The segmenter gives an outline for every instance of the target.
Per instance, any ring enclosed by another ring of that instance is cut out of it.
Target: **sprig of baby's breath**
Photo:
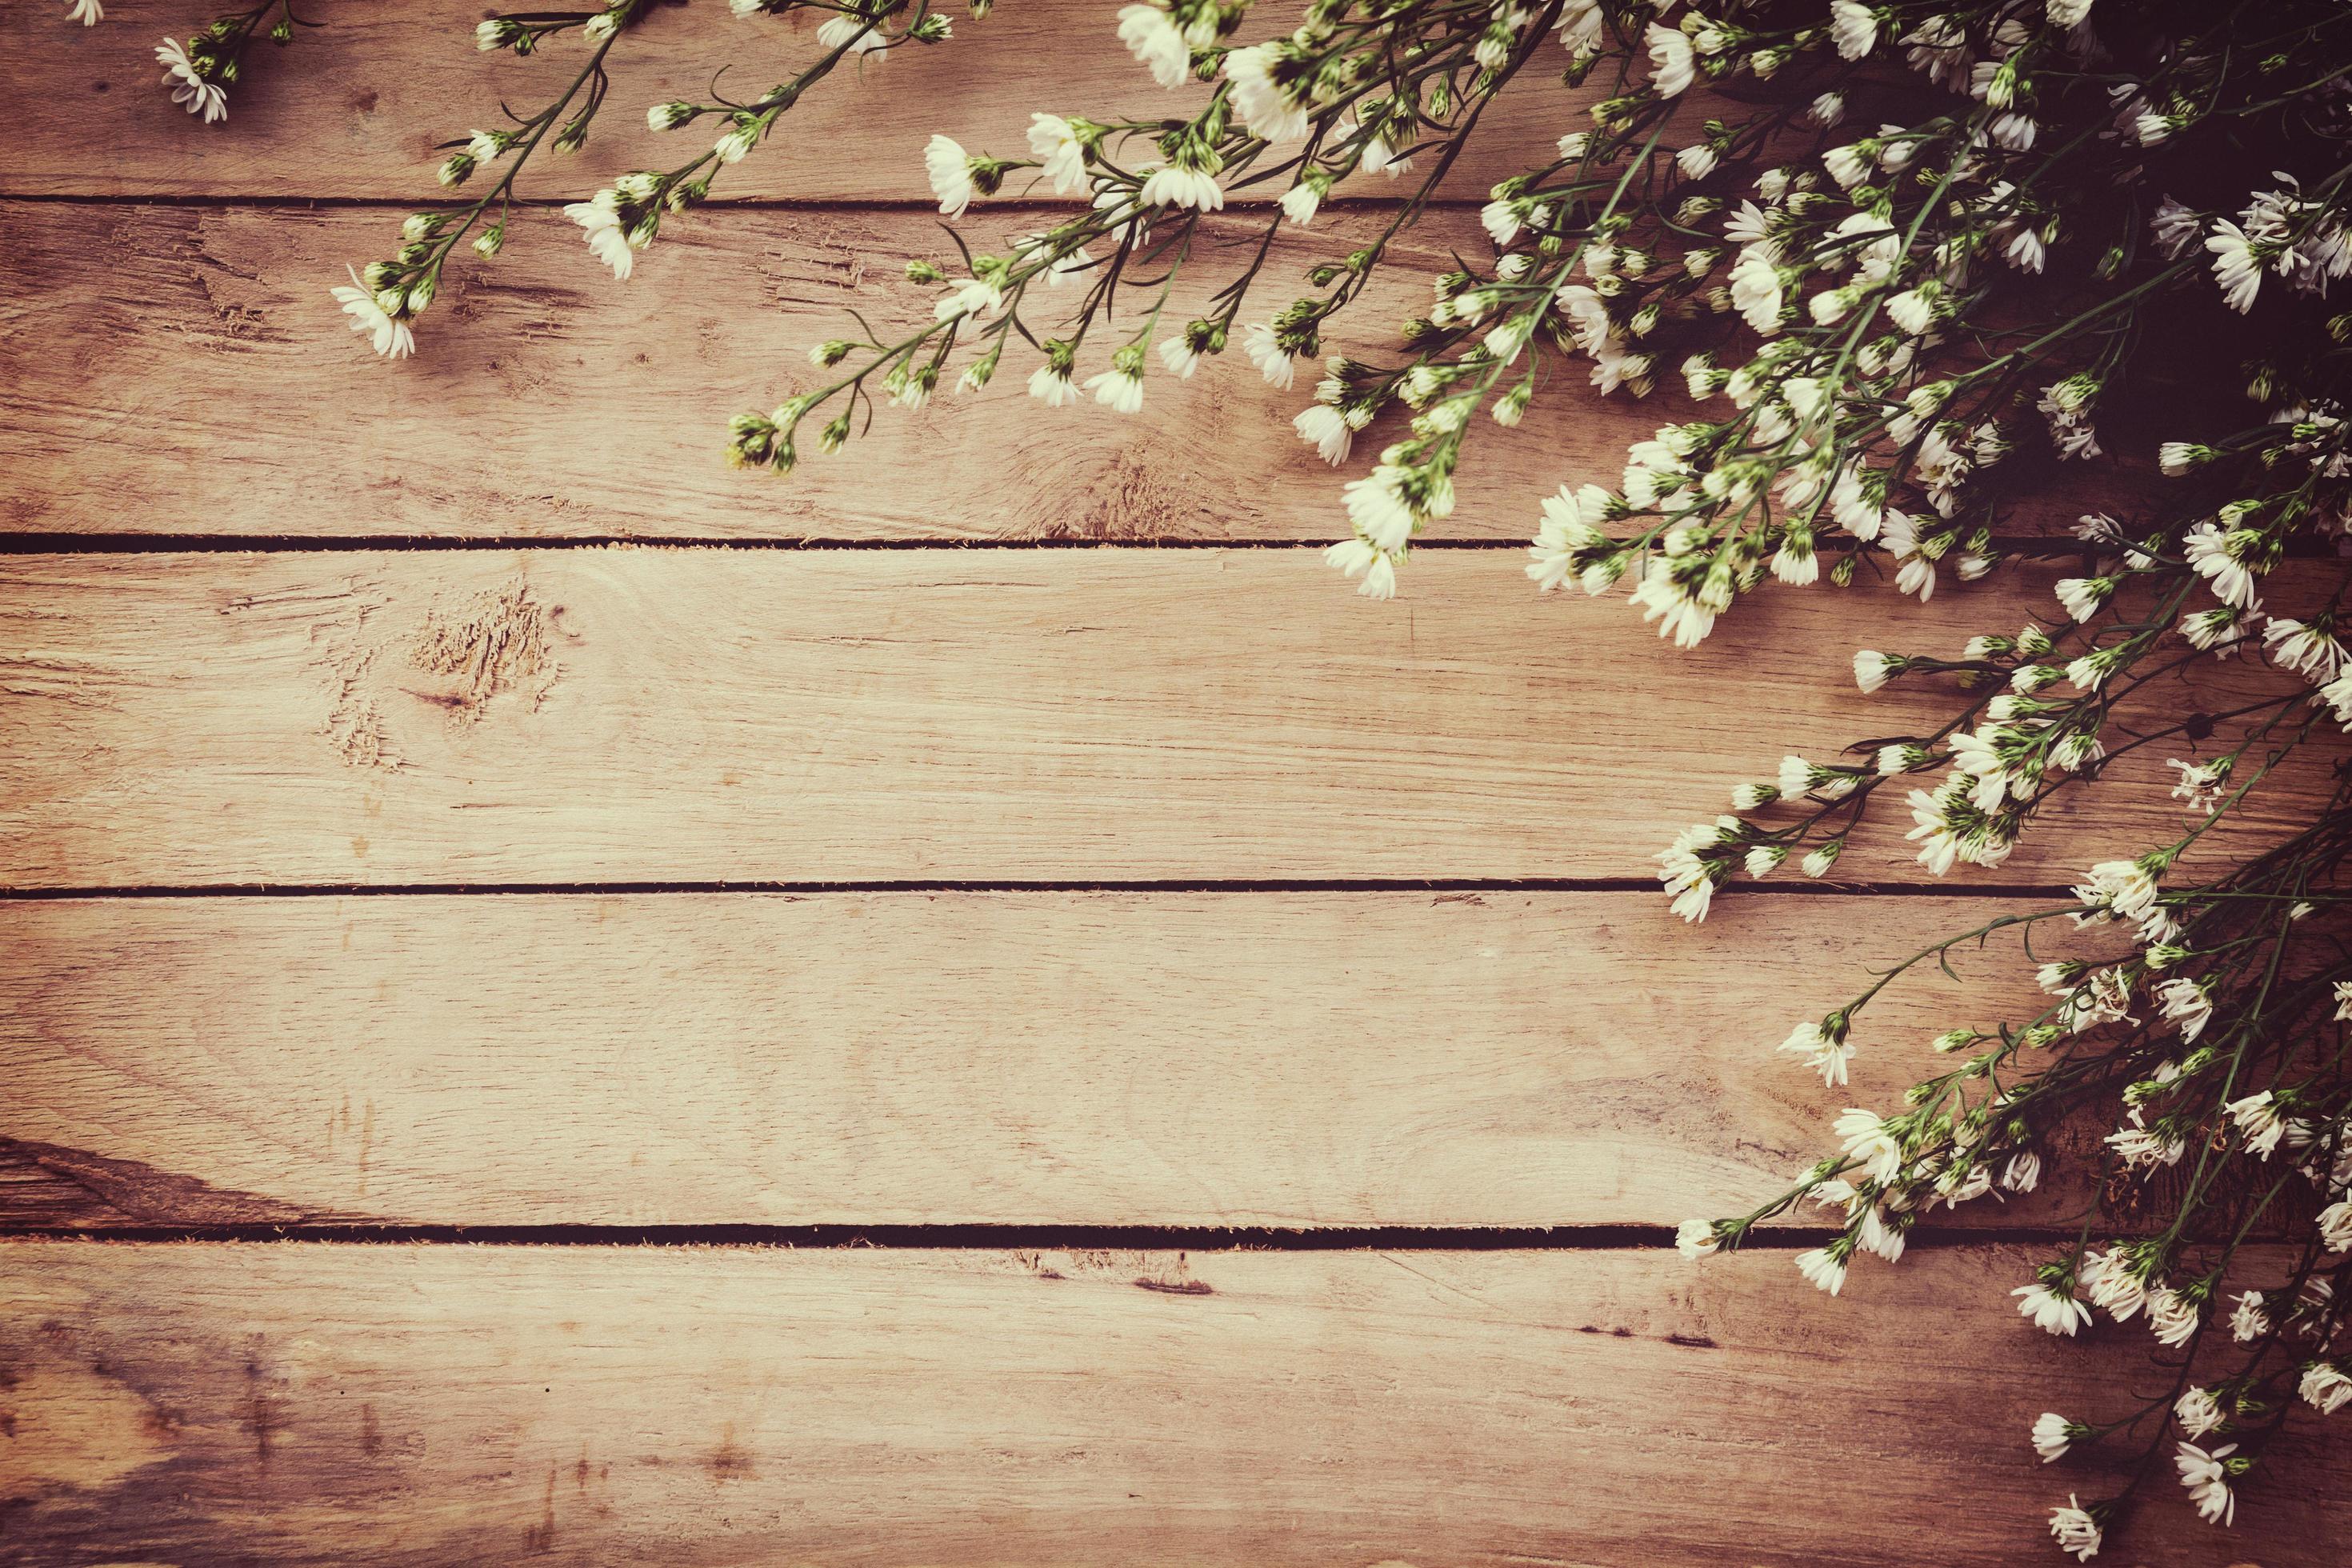
[[[487,187],[474,198],[415,212],[403,223],[399,250],[352,273],[352,281],[331,291],[378,354],[398,359],[415,352],[414,322],[439,292],[447,263],[462,243],[486,261],[502,250],[514,213],[517,179],[541,148],[558,154],[578,151],[612,89],[608,62],[617,45],[646,18],[654,0],[614,0],[601,10],[498,14],[479,23],[474,36],[478,50],[530,57],[566,33],[576,33],[589,53],[556,95],[529,115],[508,114],[509,123],[445,142],[436,178],[445,188],[458,190],[482,175]],[[562,210],[582,230],[591,252],[622,281],[631,276],[636,256],[657,237],[665,216],[682,214],[706,200],[721,171],[747,157],[806,91],[845,60],[877,61],[906,43],[941,43],[952,34],[949,20],[923,0],[731,0],[739,19],[812,11],[825,16],[815,34],[821,55],[799,74],[750,102],[672,100],[648,107],[646,122],[656,131],[675,132],[715,117],[726,126],[712,144],[673,169],[633,172]],[[974,16],[985,16],[991,0],[971,0]]]
[[[292,0],[265,0],[247,10],[222,16],[190,36],[185,45],[167,37],[155,49],[156,61],[164,68],[163,85],[171,90],[172,100],[208,125],[227,119],[230,90],[240,84],[250,47],[257,37],[266,36],[272,44],[282,48],[294,39],[296,27],[319,26],[295,13]],[[68,18],[90,26],[104,17],[100,0],[72,0]]]
[[[996,255],[960,249],[954,271],[927,258],[908,263],[911,280],[945,286],[932,322],[888,343],[870,335],[816,345],[814,363],[844,373],[766,413],[738,416],[730,451],[735,461],[789,470],[799,459],[798,426],[818,408],[833,409],[817,434],[821,451],[839,450],[877,386],[899,406],[919,406],[934,393],[960,346],[971,352],[955,384],[969,392],[987,386],[1016,338],[1038,355],[1026,381],[1031,396],[1056,407],[1087,394],[1125,414],[1140,409],[1148,352],[1180,380],[1240,337],[1265,379],[1287,387],[1298,361],[1316,357],[1324,323],[1360,292],[1394,237],[1443,180],[1488,102],[1540,42],[1561,1],[1499,19],[1483,5],[1416,4],[1363,10],[1322,5],[1290,39],[1244,47],[1230,43],[1244,5],[1130,5],[1121,14],[1120,37],[1165,88],[1213,77],[1208,102],[1194,113],[1151,120],[1033,114],[1025,158],[971,153],[944,134],[931,138],[926,167],[942,214],[954,218],[1016,177],[1090,198],[1085,209]],[[1280,226],[1307,226],[1334,185],[1355,174],[1402,175],[1422,156],[1432,168],[1387,230],[1370,244],[1309,272],[1314,289],[1265,322],[1239,321]],[[1216,289],[1209,312],[1177,324],[1165,317],[1177,279],[1195,261],[1203,217],[1225,208],[1228,191],[1280,183],[1283,199],[1262,218],[1250,260]],[[1034,329],[1025,307],[1065,284],[1078,285],[1076,308],[1048,328]],[[1091,338],[1110,338],[1107,367],[1080,380],[1078,363]],[[1113,319],[1122,283],[1142,300],[1124,327]],[[1323,437],[1327,448],[1345,452],[1345,428]]]

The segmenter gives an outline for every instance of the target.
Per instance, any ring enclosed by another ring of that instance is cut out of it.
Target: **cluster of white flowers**
[[[215,64],[221,57],[202,52],[205,37],[200,34],[195,40],[200,52],[194,56],[175,39],[166,38],[155,49],[156,61],[164,67],[163,82],[172,91],[172,100],[207,124],[219,122],[227,117],[226,80],[235,79]]]
[[[1298,300],[1268,320],[1242,321],[1239,310],[1257,267],[1218,295],[1220,310],[1167,331],[1159,324],[1176,275],[1189,261],[1199,224],[1225,208],[1231,183],[1267,167],[1286,179],[1275,221],[1307,226],[1338,182],[1356,174],[1400,174],[1417,140],[1463,135],[1529,37],[1535,16],[1501,0],[1488,12],[1432,18],[1354,14],[1348,4],[1319,4],[1289,37],[1236,47],[1228,39],[1247,9],[1240,3],[1177,1],[1124,6],[1117,21],[1119,40],[1164,89],[1213,80],[1217,93],[1208,110],[1154,121],[1033,113],[1023,160],[975,154],[942,132],[926,145],[924,172],[943,215],[958,217],[1024,170],[1057,195],[1086,195],[1086,211],[1016,245],[1011,257],[965,255],[969,275],[951,277],[927,261],[909,263],[910,278],[948,284],[930,329],[899,343],[849,343],[820,364],[844,367],[841,380],[766,415],[740,415],[731,426],[733,459],[788,468],[796,451],[792,425],[829,400],[878,377],[887,388],[929,386],[959,341],[977,340],[979,355],[956,383],[966,391],[986,386],[1015,331],[1044,351],[1027,390],[1049,407],[1093,398],[1120,414],[1142,410],[1149,358],[1182,380],[1236,340],[1268,384],[1288,389],[1300,364],[1318,359],[1321,322],[1359,293],[1379,259],[1379,246],[1312,274],[1324,296]],[[1387,597],[1413,531],[1452,508],[1450,426],[1442,415],[1417,422],[1413,439],[1391,445],[1381,468],[1349,489],[1355,532],[1330,554],[1371,595]],[[1109,287],[1086,289],[1076,318],[1046,332],[1030,332],[1022,315],[1033,282],[1052,288],[1068,275],[1155,266],[1154,307],[1110,349],[1108,370],[1083,376],[1079,353],[1108,322]],[[1349,458],[1356,433],[1406,390],[1368,368],[1334,359],[1311,406],[1293,421],[1300,437],[1335,465]],[[1155,157],[1113,156],[1112,148],[1147,141]]]

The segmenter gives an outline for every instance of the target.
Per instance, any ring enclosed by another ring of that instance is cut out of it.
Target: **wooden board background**
[[[1623,446],[1684,409],[1556,392],[1474,447],[1458,510],[1392,606],[1354,599],[1307,548],[1336,531],[1339,480],[1286,432],[1297,404],[1233,362],[1150,390],[1151,418],[1041,415],[1013,388],[882,421],[858,454],[775,482],[718,463],[724,416],[788,393],[848,306],[902,321],[928,309],[896,264],[939,248],[917,155],[931,129],[1009,149],[1030,110],[1154,106],[1099,5],[1034,0],[817,96],[621,288],[543,211],[495,266],[465,270],[399,366],[356,353],[325,290],[429,190],[429,147],[562,68],[474,54],[471,7],[320,5],[329,28],[261,65],[226,127],[193,127],[152,88],[151,38],[199,18],[144,0],[85,32],[37,5],[0,8],[0,83],[19,108],[0,194],[0,1563],[1094,1564],[1991,1564],[2036,1560],[2048,1503],[2113,1475],[2034,1464],[2024,1429],[2133,1363],[2137,1333],[2061,1347],[2018,1321],[2007,1298],[2084,1195],[2077,1181],[1934,1232],[1831,1301],[1795,1279],[1786,1227],[1753,1254],[1693,1269],[1664,1247],[1665,1226],[1749,1201],[1814,1154],[1840,1105],[1891,1103],[1937,1031],[2022,996],[2012,947],[1896,988],[1866,1017],[1852,1089],[1829,1092],[1770,1046],[1931,937],[2032,906],[2092,858],[2140,847],[2173,819],[2150,797],[2095,825],[2064,809],[2002,869],[1924,880],[1889,824],[1856,844],[1835,885],[1731,898],[1694,931],[1647,887],[1656,847],[1779,759],[1902,726],[1906,698],[1860,699],[1844,671],[1856,640],[1928,652],[2051,612],[2052,562],[1912,605],[1883,590],[1767,594],[1696,656],[1663,648],[1622,605],[1534,595],[1517,552],[1551,486],[1613,477]],[[808,39],[703,1],[662,12],[616,68],[611,130],[532,196],[557,200],[657,153],[635,110],[726,60],[762,81]],[[2103,1562],[2337,1565],[2347,1457],[2339,1444],[2286,1487],[2252,1487],[2227,1539],[2163,1496]],[[1474,199],[1432,212],[1334,346],[1378,346],[1475,226]],[[1534,80],[1499,105],[1457,195],[1536,157],[1571,100]],[[2124,480],[2075,471],[2036,481],[2007,531],[2053,537]],[[1378,188],[1276,249],[1282,278],[1381,222]],[[2273,832],[2315,784],[2296,778],[2248,831]],[[1003,203],[973,215],[983,237],[1036,216]]]

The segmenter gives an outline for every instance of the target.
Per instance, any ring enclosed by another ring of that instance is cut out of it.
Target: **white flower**
[[[1848,1107],[1834,1122],[1833,1131],[1843,1142],[1843,1154],[1861,1164],[1869,1177],[1884,1185],[1891,1182],[1902,1168],[1901,1147],[1874,1111]]]
[[[2051,1334],[2072,1338],[2080,1327],[2091,1322],[2089,1308],[2072,1295],[2061,1293],[2044,1282],[2038,1282],[2012,1289],[2011,1295],[2019,1300],[2019,1313]]]
[[[2166,195],[2150,221],[2151,235],[2159,252],[2168,259],[2179,259],[2195,241],[2201,225],[2201,219],[2194,210]]]
[[[2204,985],[2196,979],[2176,978],[2158,984],[2155,993],[2162,1016],[2179,1026],[2182,1043],[2193,1043],[2213,1014],[2211,999]]]
[[[2075,1424],[2055,1412],[2043,1412],[2034,1422],[2031,1435],[2032,1446],[2044,1463],[2054,1462],[2067,1452],[2073,1440]]]
[[[2080,26],[2087,17],[2092,8],[2093,0],[2046,0],[2045,14],[2052,25],[2063,28],[2072,28]]]
[[[2298,1394],[2303,1400],[2325,1415],[2332,1415],[2352,1401],[2352,1376],[2330,1363],[2315,1361],[2305,1368],[2299,1382]]]
[[[1601,38],[1604,17],[1597,0],[1567,0],[1560,16],[1559,26],[1562,44],[1579,59],[1590,58],[1597,52]]]
[[[2013,1154],[2001,1173],[1999,1184],[2005,1190],[2020,1193],[2032,1193],[2038,1185],[2042,1171],[2040,1156],[2034,1151],[2025,1150]]]
[[[1286,217],[1294,225],[1304,226],[1309,224],[1319,209],[1322,194],[1314,183],[1303,180],[1285,191],[1279,204]]]
[[[1175,206],[1204,211],[1219,211],[1224,206],[1224,192],[1213,175],[1207,171],[1177,163],[1151,171],[1145,178],[1136,198],[1143,207]]]
[[[1168,13],[1154,5],[1134,4],[1123,6],[1118,13],[1118,36],[1137,60],[1145,66],[1161,88],[1171,89],[1181,85],[1190,75],[1192,48]]]
[[[1821,1073],[1826,1086],[1836,1087],[1847,1083],[1849,1063],[1856,1048],[1847,1041],[1842,1018],[1826,1031],[1819,1022],[1808,1021],[1798,1025],[1778,1048],[1805,1057],[1808,1067]]]
[[[2172,796],[2185,803],[2189,809],[2202,811],[2210,815],[2219,804],[2230,773],[2225,762],[2192,763],[2177,759],[2168,759],[2166,766],[2178,770],[2181,775],[2170,792]]]
[[[1732,242],[1745,246],[1767,247],[1765,253],[1769,258],[1774,253],[1769,248],[1769,216],[1752,200],[1743,198],[1738,206],[1731,211],[1725,223],[1725,237]]]
[[[2184,553],[2192,569],[2207,579],[2214,595],[2224,603],[2242,609],[2251,608],[2256,601],[2256,575],[2237,557],[2235,542],[2244,531],[2225,532],[2212,522],[2205,522],[2189,531],[2183,540]]]
[[[2228,1468],[2221,1461],[2235,1451],[2236,1444],[2226,1445],[2209,1452],[2192,1443],[2178,1443],[2175,1460],[2181,1484],[2205,1521],[2227,1526],[2234,1521],[2234,1499],[2227,1483]]]
[[[1087,378],[1084,389],[1093,394],[1097,401],[1122,414],[1133,414],[1140,409],[1143,400],[1143,386],[1139,374],[1125,370],[1116,368]]]
[[[2240,1293],[2230,1321],[2232,1340],[2239,1343],[2251,1343],[2269,1332],[2270,1321],[2263,1310],[2264,1297],[2261,1291],[2248,1290]]]
[[[1906,661],[1874,650],[1861,650],[1854,653],[1853,664],[1857,687],[1865,694],[1875,693],[1883,688],[1890,678],[1899,674],[1906,666]]]
[[[1727,816],[1686,828],[1655,857],[1663,867],[1659,876],[1664,891],[1673,896],[1672,913],[1694,925],[1706,918],[1716,883],[1716,869],[1699,851],[1734,842],[1744,826],[1738,817]]]
[[[1684,1259],[1696,1260],[1708,1256],[1718,1250],[1719,1241],[1712,1222],[1703,1219],[1689,1219],[1678,1225],[1675,1239],[1677,1248]]]
[[[2077,1272],[2078,1284],[2094,1306],[2106,1311],[2118,1322],[2127,1322],[2140,1312],[2147,1300],[2146,1280],[2127,1267],[2115,1253],[2086,1252]]]
[[[1681,149],[1675,155],[1676,166],[1686,178],[1696,181],[1705,179],[1717,165],[1718,156],[1715,149],[1707,143],[1700,142]]]
[[[1926,333],[1936,321],[1934,298],[1923,289],[1911,289],[1897,293],[1886,300],[1886,310],[1891,321],[1906,334],[1916,337]]]
[[[2103,1533],[2095,1516],[2079,1506],[2078,1495],[2070,1494],[2068,1504],[2052,1509],[2050,1531],[2060,1550],[2084,1563],[2097,1555],[2103,1544]]]
[[[1281,390],[1289,390],[1295,378],[1295,361],[1280,345],[1272,327],[1260,323],[1251,323],[1244,330],[1244,349],[1250,360],[1268,384]]]
[[[1412,166],[1412,159],[1398,157],[1401,143],[1389,138],[1409,136],[1407,129],[1392,122],[1384,126],[1381,133],[1366,140],[1360,148],[1358,168],[1364,174],[1381,174],[1393,180]]]
[[[2175,1403],[2174,1415],[2190,1439],[2200,1438],[2221,1427],[2225,1422],[2226,1416],[2212,1391],[2202,1387],[2193,1386],[2185,1391]]]
[[[888,58],[885,47],[887,42],[879,26],[867,17],[851,13],[841,13],[829,18],[817,28],[816,40],[820,47],[828,50],[845,49],[849,56],[859,56],[876,51],[877,64]]]
[[[1263,44],[1230,51],[1224,58],[1223,71],[1231,87],[1231,97],[1237,118],[1255,135],[1276,144],[1304,140],[1309,126],[1308,106],[1274,80],[1272,69],[1280,56],[1275,45]]]
[[[1066,195],[1083,187],[1087,182],[1085,148],[1069,121],[1061,116],[1033,112],[1026,136],[1032,155],[1041,162],[1043,176],[1051,182],[1054,193]]]
[[[103,18],[103,8],[100,0],[70,0],[68,9],[68,21],[78,22],[86,26],[94,26]]]
[[[642,224],[625,233],[621,226],[618,192],[609,188],[597,193],[590,201],[567,205],[562,213],[583,228],[583,238],[593,255],[612,269],[616,280],[626,280],[633,271],[635,253],[651,240],[651,232]]]
[[[2329,1251],[2340,1253],[2352,1249],[2352,1197],[2341,1199],[2321,1210],[2317,1217],[2317,1226],[2322,1238]]]
[[[1571,282],[1564,284],[1554,294],[1555,308],[1566,321],[1578,346],[1586,353],[1596,354],[1615,336],[1616,329],[1604,302],[1595,289],[1585,284]]]
[[[2008,151],[2021,153],[2031,151],[2038,136],[2038,124],[2029,114],[2012,111],[1996,116],[1988,128],[1989,136],[1995,144]],[[2041,268],[2039,239],[2031,229],[2020,229],[2020,238],[2033,239],[2034,262],[2024,269],[2039,272]]]
[[[352,280],[349,286],[334,286],[330,292],[351,320],[351,330],[369,336],[373,352],[384,357],[396,359],[413,354],[415,348],[413,331],[406,321],[393,318],[364,286],[355,269],[346,268]]]
[[[1326,550],[1325,560],[1349,579],[1361,578],[1359,595],[1380,601],[1395,597],[1396,584],[1394,557],[1358,536],[1336,542]]]
[[[2315,695],[2329,705],[2337,721],[2348,729],[2352,729],[2352,668],[2319,688]]]
[[[938,200],[940,215],[958,218],[965,213],[975,194],[967,154],[960,143],[942,134],[933,134],[925,146],[924,163],[932,193]]]
[[[2167,477],[2181,477],[2210,458],[2212,453],[2199,444],[2178,441],[2166,441],[2159,445],[2159,469]]]
[[[1663,99],[1675,97],[1690,87],[1695,79],[1694,53],[1688,38],[1682,32],[1653,22],[1648,25],[1645,37],[1648,57],[1653,68],[1652,86]]]
[[[1067,374],[1048,364],[1039,366],[1032,374],[1028,383],[1029,395],[1051,407],[1059,407],[1076,402],[1080,395]]]
[[[935,321],[945,321],[960,317],[982,315],[998,310],[1003,303],[1002,291],[994,283],[979,279],[970,279],[955,287],[934,303]]]
[[[1190,379],[1201,363],[1202,356],[1192,348],[1186,335],[1181,333],[1160,340],[1155,348],[1164,367],[1181,379]]]
[[[1905,1226],[1888,1223],[1884,1209],[1874,1205],[1864,1211],[1856,1235],[1861,1247],[1891,1263],[1899,1261],[1905,1250],[1907,1231]]]
[[[184,47],[174,39],[167,38],[155,48],[155,59],[166,68],[162,82],[173,87],[172,102],[183,106],[190,115],[200,117],[205,123],[215,123],[227,118],[226,89],[200,77]]]
[[[1770,258],[1767,245],[1754,244],[1743,248],[1728,277],[1731,301],[1750,329],[1767,336],[1777,332],[1783,295],[1780,269]]]
[[[1877,41],[1878,22],[1875,14],[1859,0],[1833,0],[1831,9],[1831,32],[1838,53],[1842,58],[1850,61],[1858,60],[1870,53]]]
[[[2347,667],[2347,652],[2330,632],[2289,617],[2273,616],[2263,628],[2263,637],[2274,662],[2316,684],[2328,682]]]
[[[2177,1348],[2193,1337],[2200,1321],[2200,1314],[2196,1304],[2179,1291],[2165,1287],[2150,1291],[2146,1299],[2149,1330],[2162,1344]]]
[[[1840,1293],[1847,1273],[1847,1264],[1833,1256],[1828,1248],[1815,1248],[1798,1254],[1793,1261],[1801,1276],[1824,1292],[1835,1296]]]
[[[2225,301],[2231,309],[2242,313],[2251,310],[2262,281],[2262,262],[2254,256],[2249,237],[2235,224],[2218,219],[2205,247],[2213,256],[2211,267],[2217,283],[2223,290]]]
[[[2151,1169],[2159,1164],[2170,1165],[2178,1163],[2186,1150],[2182,1141],[2138,1125],[2139,1110],[2135,1108],[2130,1113],[2132,1123],[2107,1135],[2104,1141],[2127,1170]]]
[[[2246,1152],[2266,1161],[2277,1147],[2286,1130],[2285,1119],[2282,1117],[2271,1090],[2263,1089],[2254,1094],[2228,1103],[2225,1109],[2245,1142]],[[2184,1039],[2189,1037],[2184,1029]]]
[[[1352,431],[1346,419],[1337,409],[1318,402],[1301,412],[1294,420],[1294,429],[1302,440],[1313,446],[1327,463],[1336,467],[1345,462],[1351,447]]]
[[[2109,861],[2094,864],[2088,874],[2088,881],[2073,888],[2077,899],[2098,912],[2127,920],[2137,920],[2153,907],[2158,893],[2158,883],[2137,861]]]
[[[1873,172],[1873,165],[1859,143],[1832,147],[1822,154],[1824,167],[1842,189],[1849,189],[1860,183]]]

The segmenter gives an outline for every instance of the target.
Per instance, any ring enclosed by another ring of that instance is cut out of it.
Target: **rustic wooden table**
[[[2005,1564],[2043,1558],[2042,1513],[2084,1479],[2035,1464],[2025,1431],[2140,1355],[2136,1333],[2057,1344],[2011,1310],[2064,1194],[1990,1215],[1820,1297],[1776,1244],[1694,1268],[1663,1243],[1674,1221],[1744,1206],[1818,1150],[1841,1103],[1769,1047],[1880,964],[2147,837],[2158,815],[2046,830],[2003,868],[1926,886],[1891,832],[1849,854],[1847,888],[1735,899],[1690,931],[1644,886],[1655,847],[1789,750],[1823,751],[1894,722],[1852,690],[1845,660],[1892,595],[1773,595],[1696,656],[1674,657],[1620,604],[1538,599],[1518,571],[1535,499],[1560,480],[1604,479],[1657,409],[1559,395],[1476,454],[1456,517],[1392,605],[1360,602],[1318,561],[1338,484],[1286,432],[1297,402],[1223,363],[1129,423],[1091,406],[1048,417],[1012,387],[882,421],[858,457],[774,482],[719,463],[724,417],[787,393],[850,305],[889,321],[926,311],[898,261],[940,249],[918,155],[929,131],[1012,146],[1029,111],[1148,100],[1099,5],[1024,0],[881,82],[832,84],[729,182],[742,201],[671,229],[618,287],[545,211],[433,308],[411,363],[359,353],[326,293],[429,187],[430,143],[480,121],[521,64],[466,47],[476,7],[319,4],[330,28],[257,77],[225,127],[192,126],[155,89],[148,48],[194,13],[132,0],[85,32],[43,0],[0,10],[0,76],[13,107],[0,234],[0,1563],[1304,1564]],[[2164,1494],[2107,1555],[2126,1563],[2341,1565],[2352,1458],[2338,1448],[2210,1531]],[[615,121],[567,171],[572,193],[651,155],[633,116],[730,51],[761,82],[798,36],[700,4],[650,25],[706,47],[619,69]],[[1885,1102],[1950,1022],[1980,1022],[2017,979],[1980,962],[1974,987],[1911,985],[1874,1024],[1851,1102]],[[2050,571],[1901,608],[1900,642],[1927,649],[2044,610]],[[1477,224],[1465,207],[1433,214],[1357,328],[1374,343]],[[1559,129],[1542,86],[1505,102],[1471,192]],[[1339,210],[1276,261],[1340,251],[1379,216]]]

